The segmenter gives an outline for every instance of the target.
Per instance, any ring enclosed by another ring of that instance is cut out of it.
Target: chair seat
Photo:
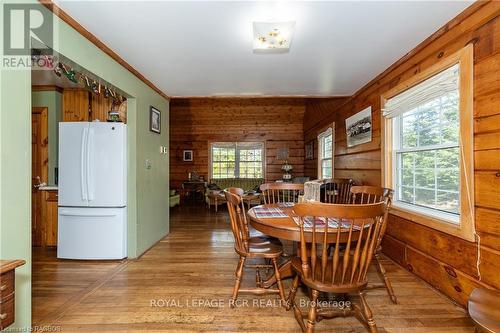
[[[468,310],[469,314],[476,325],[486,332],[500,332],[500,292],[481,288],[474,289],[469,298],[468,305]]]
[[[277,245],[281,245],[282,247],[282,244],[280,240],[274,237],[266,235],[254,229],[250,229],[250,235],[249,242],[251,242],[255,244],[262,244],[273,243]]]
[[[244,252],[240,251],[236,248],[235,250],[237,251],[239,255],[247,257],[274,258],[279,258],[283,252],[283,248],[281,244],[276,244],[272,242],[264,243],[259,243],[249,242],[249,248],[248,252]]]
[[[303,283],[310,288],[323,292],[338,293],[344,293],[355,292],[366,287],[368,281],[360,281],[362,282],[353,281],[353,283],[349,283],[350,279],[350,273],[347,272],[344,280],[345,284],[340,284],[336,281],[333,285],[331,282],[332,276],[332,262],[330,258],[325,269],[326,273],[324,278],[324,282],[321,282],[321,258],[318,257],[316,263],[316,280],[314,280],[310,277],[306,277],[302,269],[302,260],[298,257],[294,257],[292,260],[292,267],[300,276]],[[341,267],[337,267],[337,276],[336,280],[338,282],[341,272]],[[342,257],[340,257],[339,264],[342,262]]]

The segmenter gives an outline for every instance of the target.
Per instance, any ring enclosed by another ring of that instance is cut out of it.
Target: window
[[[325,131],[321,133],[318,137],[319,147],[319,158],[318,163],[319,179],[328,179],[333,177],[333,133],[332,126]]]
[[[211,148],[211,178],[217,179],[230,178],[264,178],[264,147],[263,143],[257,142],[226,142],[222,143],[212,143]]]
[[[385,186],[395,188],[394,204],[395,214],[473,241],[473,201],[472,136],[471,85],[472,49],[467,48],[448,59],[424,72],[412,82],[396,87],[383,98],[384,150],[384,168],[383,173]]]

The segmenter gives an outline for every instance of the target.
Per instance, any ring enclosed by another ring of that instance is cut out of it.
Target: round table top
[[[248,216],[252,227],[261,232],[267,235],[282,239],[300,242],[300,230],[299,226],[292,217],[293,215],[293,207],[283,207],[283,205],[277,204],[266,204],[262,205],[256,206],[248,210]],[[279,218],[257,218],[255,212],[259,207],[268,208],[275,208],[279,207],[287,217]],[[341,233],[340,242],[346,242],[349,234],[349,229],[342,229]],[[330,242],[336,242],[336,230],[332,230],[328,238]],[[312,242],[312,232],[305,231],[305,238],[306,242]],[[353,235],[359,233],[358,231],[353,231]]]

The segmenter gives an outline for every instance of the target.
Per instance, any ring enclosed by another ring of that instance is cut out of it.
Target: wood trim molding
[[[405,210],[394,205],[391,209],[391,213],[404,218],[456,236],[469,241],[475,241],[474,183],[473,116],[473,44],[469,43],[457,52],[436,63],[425,70],[420,72],[381,95],[381,108],[382,110],[387,100],[446,69],[456,64],[460,65],[459,89],[460,93],[460,150],[461,154],[460,163],[460,188],[461,198],[460,225],[456,226],[442,222],[439,218]],[[386,118],[381,114],[381,139],[382,183],[384,187],[394,188],[393,163],[393,140],[392,119]]]
[[[98,48],[134,75],[140,80],[164,98],[170,100],[171,97],[162,91],[157,87],[141,73],[128,63],[116,53],[74,19],[51,0],[38,0],[41,4],[50,10],[53,14],[57,16],[75,30],[92,43]]]
[[[304,95],[214,95],[208,95],[204,96],[200,95],[201,96],[170,96],[171,99],[175,99],[179,100],[184,99],[206,99],[210,100],[211,99],[215,100],[220,99],[310,99],[314,100],[342,98],[347,98],[351,96],[336,96]]]
[[[32,85],[32,91],[55,91],[61,93],[63,92],[63,88],[55,85]]]

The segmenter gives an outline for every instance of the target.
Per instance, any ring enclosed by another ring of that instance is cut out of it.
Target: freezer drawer
[[[121,259],[127,257],[127,227],[126,208],[79,208],[59,207],[58,214],[58,240],[57,257],[64,259]]]

